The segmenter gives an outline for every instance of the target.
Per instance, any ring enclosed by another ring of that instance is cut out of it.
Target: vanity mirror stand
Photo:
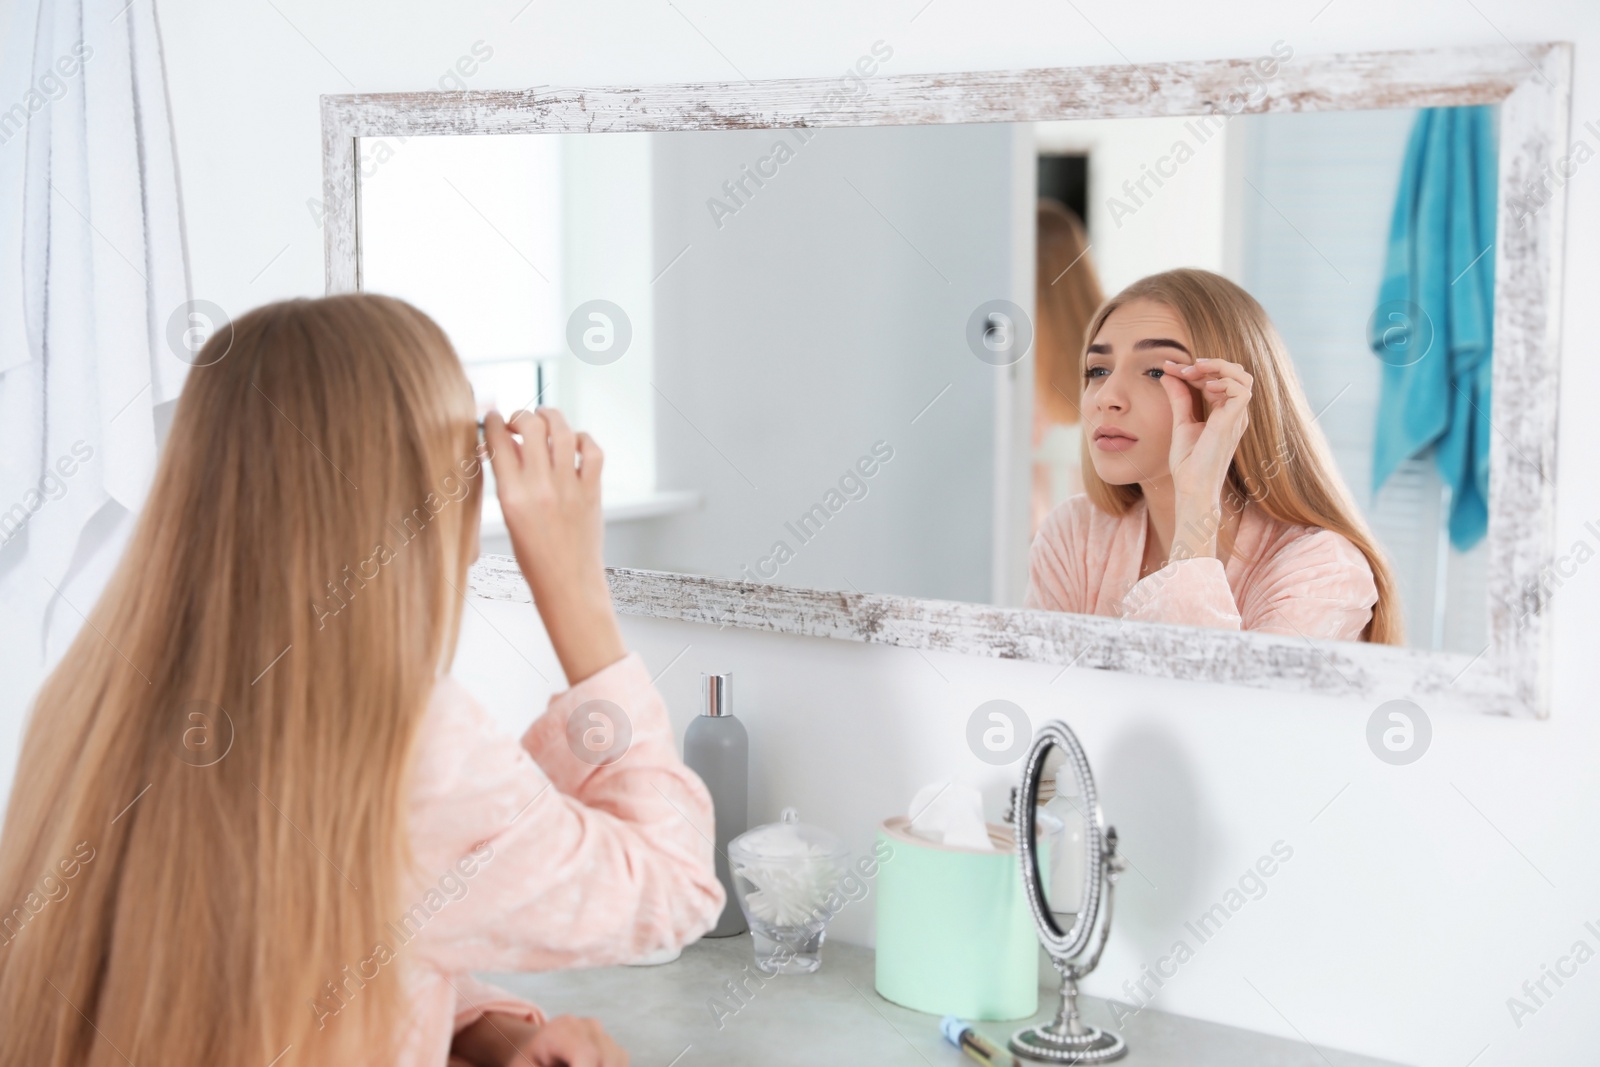
[[[1014,800],[1013,821],[1017,828],[1017,852],[1023,886],[1041,944],[1061,976],[1060,1007],[1051,1023],[1019,1029],[1008,1043],[1013,1052],[1028,1059],[1050,1063],[1087,1064],[1115,1061],[1128,1053],[1122,1036],[1084,1024],[1078,1008],[1078,981],[1096,969],[1110,934],[1114,885],[1127,864],[1117,853],[1117,831],[1104,823],[1086,755],[1070,728],[1056,719],[1040,729],[1026,757],[1022,781]],[[1085,878],[1080,905],[1070,929],[1062,931],[1052,911],[1047,890],[1049,880],[1040,869],[1037,820],[1040,784],[1058,752],[1060,768],[1072,770],[1085,817]]]

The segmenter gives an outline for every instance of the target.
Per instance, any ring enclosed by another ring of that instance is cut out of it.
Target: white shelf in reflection
[[[684,513],[702,506],[704,500],[701,493],[688,490],[658,490],[649,493],[608,496],[601,501],[604,520],[607,524],[637,521]],[[498,500],[487,496],[484,500],[480,533],[481,538],[498,538],[507,536],[507,530]]]

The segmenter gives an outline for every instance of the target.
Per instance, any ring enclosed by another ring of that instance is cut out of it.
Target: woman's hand
[[[516,412],[509,426],[496,411],[485,419],[485,437],[497,484],[498,495],[516,558],[570,685],[574,685],[624,656],[626,652],[613,610],[602,560],[603,526],[600,489],[603,453],[587,433],[574,434],[558,410],[544,409]]]
[[[577,1067],[628,1067],[630,1057],[605,1032],[597,1020],[570,1016],[559,1016],[542,1024],[534,1024],[512,1015],[491,1011],[456,1035],[450,1058],[450,1067]]]
[[[1169,560],[1216,553],[1216,534],[1222,522],[1221,495],[1231,463],[1248,422],[1248,405],[1254,379],[1241,365],[1221,359],[1201,359],[1190,365],[1166,360],[1161,381],[1171,403],[1174,421],[1168,467],[1174,482],[1176,524]],[[1202,395],[1205,420],[1195,419],[1192,398],[1196,389]]]

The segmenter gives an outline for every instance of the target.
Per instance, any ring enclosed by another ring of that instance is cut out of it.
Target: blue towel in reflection
[[[1486,534],[1489,466],[1491,364],[1496,212],[1497,150],[1492,106],[1422,108],[1410,136],[1395,205],[1378,309],[1371,324],[1369,343],[1384,364],[1374,447],[1374,493],[1400,464],[1432,447],[1439,473],[1452,490],[1449,530],[1451,542],[1459,551],[1472,547]]]

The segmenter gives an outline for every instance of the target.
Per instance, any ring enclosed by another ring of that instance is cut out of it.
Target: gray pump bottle
[[[743,933],[748,928],[736,898],[729,867],[727,850],[729,842],[748,828],[748,738],[744,725],[731,714],[731,674],[702,674],[702,711],[687,728],[684,740],[684,763],[703,780],[712,798],[715,817],[716,873],[726,892],[727,903],[715,927],[707,933],[707,937],[726,937]]]

